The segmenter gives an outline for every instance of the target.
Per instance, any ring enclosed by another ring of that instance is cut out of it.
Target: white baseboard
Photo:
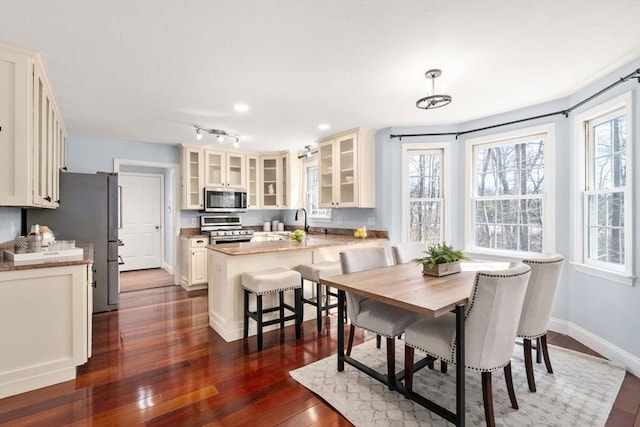
[[[614,345],[590,332],[575,324],[564,320],[552,318],[549,325],[549,330],[567,335],[573,338],[612,361],[625,367],[626,370],[640,378],[640,358]]]
[[[162,268],[166,270],[169,274],[174,274],[173,269],[171,265],[166,263],[163,263],[162,266]]]

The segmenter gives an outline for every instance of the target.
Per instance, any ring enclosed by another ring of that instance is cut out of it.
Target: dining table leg
[[[455,426],[464,427],[465,423],[465,351],[464,326],[465,304],[459,304],[455,306],[456,328],[456,421]]]
[[[346,297],[344,290],[338,290],[338,321],[337,325],[338,333],[337,344],[338,348],[337,355],[338,371],[340,372],[344,371],[345,356],[344,347],[344,332],[345,320],[344,309]]]

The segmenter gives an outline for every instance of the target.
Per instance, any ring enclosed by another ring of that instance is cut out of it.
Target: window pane
[[[623,264],[625,259],[624,254],[624,193],[620,192],[588,195],[587,206],[589,210],[587,227],[588,251],[587,255],[588,259],[617,264]]]
[[[441,210],[442,202],[438,201],[424,201],[420,202],[410,202],[410,241],[421,242],[436,243],[442,241],[441,230]]]
[[[407,195],[409,216],[408,221],[409,241],[437,243],[443,239],[442,214],[442,208],[443,204],[441,174],[442,152],[437,150],[416,150],[407,152],[408,170],[407,178],[408,186],[405,190]]]

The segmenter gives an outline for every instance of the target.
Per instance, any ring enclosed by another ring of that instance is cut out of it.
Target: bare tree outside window
[[[544,148],[544,135],[536,135],[509,141],[498,145],[478,145],[474,152],[474,185],[475,189],[474,206],[474,218],[475,246],[479,248],[531,252],[542,252],[543,242]]]
[[[435,244],[443,241],[443,217],[442,176],[442,152],[437,150],[408,152],[408,160],[409,170],[408,174],[409,210],[409,242],[424,242]]]

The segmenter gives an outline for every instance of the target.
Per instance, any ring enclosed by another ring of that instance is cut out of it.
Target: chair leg
[[[322,299],[322,287],[320,283],[316,281],[316,308],[317,314],[316,312],[317,318],[317,331],[321,333],[322,327],[322,306],[323,308]]]
[[[395,360],[395,339],[392,337],[386,339],[387,351],[387,368],[388,386],[391,391],[397,388],[396,385]]]
[[[249,291],[245,289],[244,290],[244,314],[243,318],[244,322],[244,326],[243,335],[244,339],[248,339],[248,332],[249,326],[248,322],[249,316],[248,318],[249,302]]]
[[[481,372],[482,382],[482,388],[483,394],[484,408],[486,423],[487,427],[495,427],[495,423],[493,406],[492,391],[492,377],[491,372]]]
[[[512,406],[515,409],[519,409],[516,398],[513,386],[512,378],[511,363],[509,363],[503,368],[504,372],[506,385]]]
[[[257,295],[256,299],[257,307],[257,347],[258,351],[262,351],[263,343],[263,314],[262,299],[262,295]]]
[[[548,373],[553,373],[553,371],[550,360],[548,352],[547,342],[546,338],[546,334],[538,338],[540,339],[541,346],[542,352]]]
[[[414,348],[409,346],[405,345],[405,375],[404,379],[405,383],[405,388],[406,392],[405,395],[408,396],[408,393],[412,391],[413,377]]]
[[[352,323],[350,326],[349,337],[348,341],[347,352],[346,351],[347,356],[350,356],[353,343],[353,341],[355,333],[355,327]]]
[[[440,368],[441,372],[446,374],[447,372],[447,362],[446,362],[442,360],[440,362]]]
[[[532,351],[532,344],[531,339],[523,338],[523,350],[524,354],[525,368],[529,389],[532,392],[536,392],[536,388],[533,368]]]
[[[381,348],[381,337],[380,335],[376,335],[376,348],[379,349]]]
[[[541,344],[540,337],[536,338],[536,363],[540,364],[542,362],[541,351]]]

